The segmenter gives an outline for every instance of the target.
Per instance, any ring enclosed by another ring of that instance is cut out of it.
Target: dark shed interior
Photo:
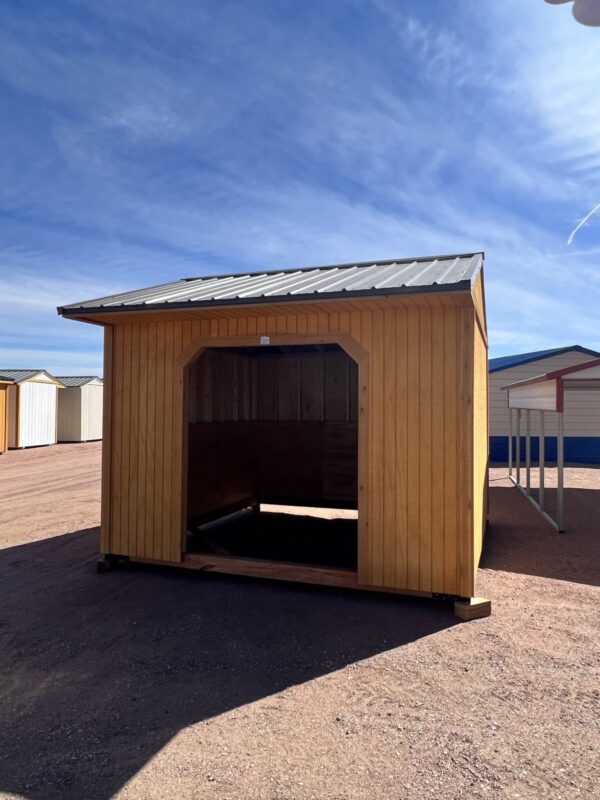
[[[337,345],[280,346],[206,349],[188,369],[188,529],[193,530],[202,524],[238,510],[263,503],[284,505],[357,509],[358,420],[357,411],[357,387],[358,369],[356,363]],[[213,530],[237,544],[238,555],[244,538],[221,524]],[[273,557],[277,547],[271,524],[267,532],[263,522],[263,543],[271,538],[271,551],[259,555]],[[334,532],[331,520],[320,520],[321,534],[316,540],[326,539],[325,530]],[[298,519],[285,526],[289,534],[301,532]],[[355,553],[356,522],[344,520],[352,530],[352,552]],[[255,532],[256,523],[244,522],[246,533]],[[343,537],[343,524],[335,529],[335,538]],[[309,531],[304,538],[305,545],[311,537]],[[324,553],[317,560],[328,561]]]

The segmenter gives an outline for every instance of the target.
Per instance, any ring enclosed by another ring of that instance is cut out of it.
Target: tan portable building
[[[59,393],[58,404],[58,442],[84,442],[102,439],[103,391],[103,381],[96,376],[58,376],[65,389]]]
[[[483,254],[473,254],[197,278],[59,308],[63,316],[105,326],[102,550],[106,555],[225,572],[417,594],[473,598],[487,512],[487,340],[483,279]],[[207,520],[264,503],[357,508],[358,521],[352,534],[334,547],[326,532],[313,538],[328,554],[298,558],[278,546],[291,528],[285,523],[252,551],[251,536],[238,538],[231,530],[250,511],[204,526]]]
[[[57,393],[63,386],[57,379],[44,370],[0,369],[0,373],[13,381],[8,387],[8,448],[20,448],[53,444],[57,442]]]
[[[508,456],[509,417],[507,385],[550,372],[586,363],[590,359],[600,357],[600,352],[578,345],[574,345],[535,352],[499,357],[489,361],[489,394],[490,454],[491,460],[506,463]],[[564,412],[564,438],[565,460],[571,463],[600,464],[600,406],[597,392],[592,388],[579,390],[567,390],[568,401]],[[546,457],[549,461],[557,460],[557,420],[551,417],[546,421],[545,436]],[[532,459],[538,460],[538,420],[536,416],[532,421]],[[524,458],[524,450],[520,457]]]

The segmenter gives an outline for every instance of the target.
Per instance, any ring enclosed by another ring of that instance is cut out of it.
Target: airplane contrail
[[[567,246],[571,244],[576,233],[596,212],[600,210],[600,202],[580,221],[571,233],[567,242]]]

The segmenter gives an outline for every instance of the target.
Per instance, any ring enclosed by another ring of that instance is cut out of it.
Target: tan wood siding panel
[[[433,308],[432,313],[432,347],[431,372],[432,376],[431,397],[431,518],[432,545],[431,558],[431,584],[437,586],[444,585],[445,504],[444,487],[444,465],[443,448],[445,428],[444,353],[445,332],[444,325],[444,309]]]
[[[0,454],[6,451],[8,447],[8,389],[7,385],[0,385]]]
[[[148,353],[149,331],[147,326],[140,326],[138,358],[139,368],[138,380],[140,390],[136,393],[138,425],[138,462],[137,466],[138,482],[136,518],[136,553],[142,556],[146,548],[146,521],[145,512],[147,500],[147,492],[148,484],[146,475],[148,428],[147,408],[148,404]]]
[[[444,387],[444,435],[442,452],[438,455],[444,462],[444,521],[443,542],[437,542],[444,547],[444,592],[450,594],[458,594],[458,562],[459,528],[458,507],[460,487],[458,481],[457,466],[458,458],[457,454],[458,440],[459,412],[458,378],[459,352],[458,315],[455,309],[447,308],[444,311],[444,369],[443,373]]]
[[[459,390],[458,459],[459,535],[458,544],[459,588],[458,593],[464,596],[472,596],[474,592],[473,543],[473,437],[474,347],[473,343],[476,324],[474,309],[461,309],[459,321]]]
[[[111,497],[112,475],[113,438],[114,434],[113,425],[113,400],[114,396],[113,387],[114,382],[113,369],[114,336],[112,325],[104,328],[104,340],[103,401],[103,418],[102,465],[101,516],[101,553],[112,553],[111,538]]]
[[[474,528],[473,543],[473,568],[475,577],[481,554],[487,517],[488,465],[488,374],[487,349],[484,339],[476,328],[474,342],[474,378],[473,435],[474,452],[473,479],[473,524]]]
[[[472,296],[476,314],[476,320],[480,334],[483,340],[486,347],[488,343],[487,336],[487,324],[485,304],[485,294],[483,272],[481,272],[474,283],[472,290]]]
[[[142,326],[116,325],[114,337],[113,416],[112,424],[111,519],[113,552],[179,562],[183,524],[183,370],[178,363],[186,348],[205,337],[259,336],[268,332],[274,336],[349,333],[367,354],[368,371],[357,380],[358,398],[356,410],[363,423],[359,430],[359,495],[360,499],[359,579],[362,584],[465,595],[473,576],[473,406],[474,308],[455,305],[450,297],[442,303],[421,304],[412,298],[403,305],[353,304],[330,313],[326,306],[307,314],[299,307],[277,315],[266,309],[261,317],[247,318],[243,325],[235,320],[190,313],[180,320],[166,314],[167,322],[150,322]],[[282,369],[290,382],[296,377],[307,392],[300,409],[301,419],[322,420],[325,414],[343,416],[341,383],[350,379],[342,374],[330,380],[317,365],[305,369],[299,358],[297,367],[291,360]],[[240,392],[235,412],[240,420],[257,417],[257,398],[244,400]],[[291,398],[283,392],[269,403],[269,413],[289,417]],[[189,384],[189,392],[207,399],[210,389],[199,376]],[[247,383],[247,373],[238,365],[232,373],[232,388]],[[320,387],[319,398],[309,394],[317,382]]]

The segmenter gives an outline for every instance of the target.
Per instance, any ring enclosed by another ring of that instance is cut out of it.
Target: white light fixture
[[[600,0],[545,0],[545,2],[554,5],[563,4],[569,2],[573,2],[572,12],[575,19],[583,25],[595,27],[600,27]]]

